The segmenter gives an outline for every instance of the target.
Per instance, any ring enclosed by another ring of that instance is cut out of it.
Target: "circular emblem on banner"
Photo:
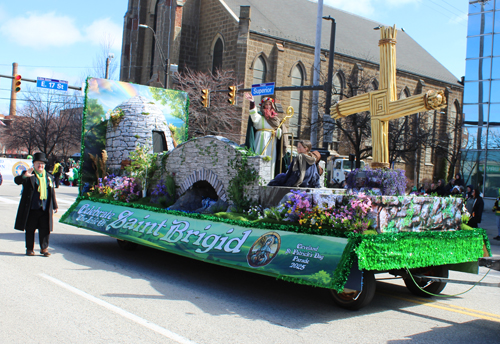
[[[279,234],[275,232],[268,232],[257,239],[251,247],[247,255],[247,260],[248,264],[252,267],[259,267],[264,266],[268,264],[275,258],[279,251],[281,243],[281,239]]]
[[[13,176],[17,176],[21,175],[22,172],[27,170],[30,167],[29,164],[23,161],[22,161],[15,163],[12,168],[12,172]]]

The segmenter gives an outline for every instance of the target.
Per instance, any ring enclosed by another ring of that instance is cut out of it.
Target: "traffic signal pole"
[[[14,62],[13,64],[12,79],[11,95],[10,102],[10,106],[9,115],[11,116],[15,116],[16,114],[16,109],[17,93],[15,89],[16,89],[16,81],[15,76],[17,75],[18,71],[18,64]]]

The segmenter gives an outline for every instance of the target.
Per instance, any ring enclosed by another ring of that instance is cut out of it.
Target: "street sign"
[[[252,95],[255,96],[273,95],[274,94],[275,84],[273,81],[272,83],[256,84],[252,85],[251,90]]]
[[[68,81],[59,80],[51,79],[47,78],[37,77],[37,87],[43,88],[54,89],[54,90],[67,91],[68,89]]]

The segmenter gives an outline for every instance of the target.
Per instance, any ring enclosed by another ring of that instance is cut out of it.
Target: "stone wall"
[[[167,172],[172,175],[178,188],[177,193],[179,197],[195,183],[204,180],[210,183],[217,193],[219,198],[230,203],[234,203],[228,194],[229,182],[236,176],[237,172],[231,167],[231,163],[237,159],[241,159],[241,154],[238,150],[237,144],[222,137],[208,136],[196,138],[179,145],[173,151],[169,153],[164,166]],[[263,157],[248,157],[249,168],[254,168],[258,172],[260,178],[254,184],[247,187],[247,193],[246,197],[254,201],[258,200],[260,180],[267,184],[270,180],[270,163],[263,160]]]
[[[374,227],[378,233],[397,232],[417,232],[433,230],[459,230],[462,222],[463,199],[446,197],[386,196],[367,196],[372,202],[371,210],[367,217],[374,220]],[[312,205],[324,209],[338,207],[357,195],[347,195],[345,189],[315,189],[261,186],[260,191],[260,202],[264,208],[276,207],[287,200],[291,190],[297,190],[304,191]]]
[[[372,208],[367,217],[375,221],[375,228],[379,233],[394,232],[418,232],[432,230],[459,230],[462,222],[463,198],[441,197],[390,196],[368,196],[372,202]],[[333,207],[343,202],[345,197],[356,197],[356,195],[351,195],[335,194],[331,191],[317,190],[309,190],[314,205],[323,208]]]

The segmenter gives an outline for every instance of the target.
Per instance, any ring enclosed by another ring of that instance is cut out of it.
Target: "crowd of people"
[[[465,206],[470,216],[469,220],[467,224],[468,225],[474,228],[478,227],[481,222],[484,209],[484,202],[478,188],[474,188],[471,184],[466,186],[460,174],[456,174],[448,183],[445,183],[444,179],[440,179],[436,182],[433,182],[429,184],[423,184],[419,189],[413,188],[410,194],[418,193],[431,195],[444,196],[452,196],[463,197],[465,200]],[[498,221],[499,235],[495,239],[500,241],[500,196],[499,199],[499,206]]]
[[[452,178],[447,184],[444,179],[440,179],[436,182],[433,182],[429,184],[422,184],[418,190],[414,188],[411,193],[425,193],[430,195],[434,194],[440,196],[444,196],[455,195],[459,196],[461,195],[465,196],[468,187],[472,190],[472,185],[465,186],[460,174],[456,174],[454,178]]]
[[[69,186],[73,186],[77,185],[79,175],[80,165],[80,161],[76,162],[70,158],[66,161],[62,160],[55,160],[54,164],[51,170],[51,174],[53,175],[55,183],[55,188],[58,188],[60,184],[68,185]]]

